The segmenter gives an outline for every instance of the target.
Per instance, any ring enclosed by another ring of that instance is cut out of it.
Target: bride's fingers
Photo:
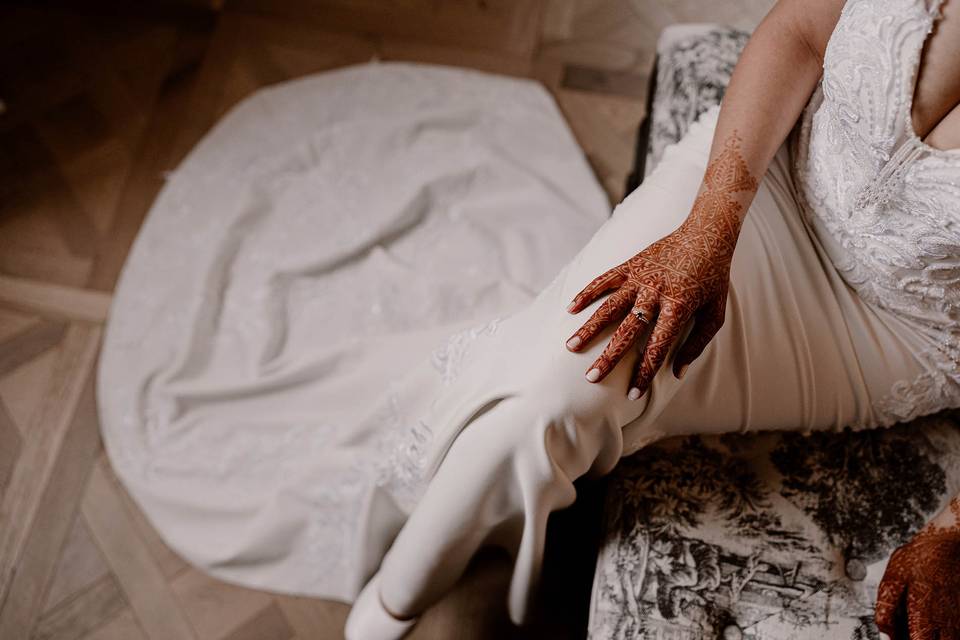
[[[621,322],[602,353],[594,362],[586,373],[586,377],[589,382],[599,382],[613,369],[627,351],[634,343],[638,335],[646,325],[635,315],[631,312]]]
[[[611,322],[624,313],[633,303],[635,293],[627,288],[622,288],[609,296],[596,310],[590,318],[566,342],[567,348],[572,351],[577,351],[587,345],[592,338]]]
[[[673,372],[676,378],[682,378],[689,364],[699,357],[724,323],[726,299],[724,295],[700,308],[696,313],[694,325],[690,333],[679,348],[673,361]]]
[[[626,271],[622,265],[611,269],[597,277],[575,296],[567,309],[569,313],[577,313],[595,300],[604,293],[621,286],[626,281]]]
[[[908,586],[907,595],[907,612],[909,634],[910,640],[939,640],[953,636],[942,636],[938,627],[938,623],[944,617],[941,612],[932,611],[931,600],[935,601],[941,596],[945,598],[950,597],[939,593],[929,586],[925,588],[920,588],[913,592]],[[943,607],[950,606],[944,603]]]
[[[906,581],[898,570],[898,557],[903,555],[902,548],[896,550],[891,557],[887,570],[881,580],[878,590],[875,607],[875,622],[879,630],[894,638],[896,633],[897,623],[897,614],[905,597]]]
[[[676,314],[676,307],[673,303],[665,302],[660,309],[656,325],[651,333],[645,346],[639,363],[634,374],[632,383],[627,395],[632,401],[640,398],[647,390],[654,376],[662,365],[671,347],[679,336],[685,323],[688,318]]]

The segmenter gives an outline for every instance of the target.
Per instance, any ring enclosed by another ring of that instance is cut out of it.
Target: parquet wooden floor
[[[377,57],[457,65],[539,79],[552,90],[612,202],[619,200],[632,160],[635,130],[643,112],[647,78],[658,31],[676,21],[720,21],[751,28],[771,4],[770,0],[386,0],[234,0],[218,11],[199,10],[185,0],[149,6],[104,2],[68,4],[3,4],[0,12],[0,640],[163,640],[312,640],[341,638],[346,605],[242,589],[212,579],[186,564],[165,546],[113,475],[99,438],[94,392],[96,359],[113,289],[129,247],[165,177],[212,124],[239,99],[267,84]],[[563,530],[549,572],[541,622],[519,631],[507,623],[503,603],[509,565],[494,553],[481,556],[458,589],[423,618],[414,638],[582,638],[591,576],[590,537],[578,531],[575,518],[561,515],[556,529]]]

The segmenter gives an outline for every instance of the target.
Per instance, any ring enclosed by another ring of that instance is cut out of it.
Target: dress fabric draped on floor
[[[168,178],[131,252],[116,293],[99,371],[99,400],[104,440],[118,475],[166,541],[188,560],[226,581],[275,590],[351,600],[423,487],[419,459],[429,437],[420,420],[462,361],[469,341],[493,318],[509,314],[531,301],[609,216],[607,200],[549,93],[537,83],[457,69],[375,62],[262,89],[229,112]]]

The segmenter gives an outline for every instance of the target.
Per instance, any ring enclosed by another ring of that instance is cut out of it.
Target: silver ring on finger
[[[633,308],[630,313],[636,317],[639,321],[645,324],[649,322],[649,320],[641,308]]]

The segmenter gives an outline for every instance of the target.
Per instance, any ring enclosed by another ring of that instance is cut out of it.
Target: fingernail
[[[572,312],[576,305],[576,301],[572,301],[568,306],[566,309],[568,312]]]
[[[683,379],[687,370],[689,366],[689,364],[684,364],[679,370],[677,375],[678,379]]]
[[[581,343],[581,338],[578,336],[573,336],[566,342],[566,346],[570,349],[576,349]]]
[[[591,368],[586,375],[586,379],[590,382],[595,382],[599,379],[600,375],[600,370],[597,368]]]
[[[641,394],[639,388],[634,387],[629,390],[628,395],[628,399],[633,401],[639,399]]]

